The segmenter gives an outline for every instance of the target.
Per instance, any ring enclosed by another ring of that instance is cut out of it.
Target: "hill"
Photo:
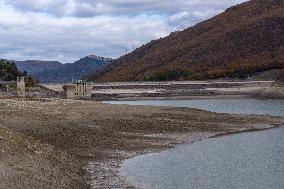
[[[71,82],[73,80],[77,80],[89,74],[103,65],[110,63],[112,59],[92,55],[83,58],[73,63],[63,64],[59,62],[55,61],[37,61],[33,60],[23,61],[17,61],[16,63],[19,69],[26,72],[36,78],[41,82],[46,83]]]
[[[60,62],[54,61],[50,61],[32,60],[28,60],[24,61],[17,61],[15,62],[18,68],[23,71],[27,71],[29,73],[34,75],[38,75],[40,73],[49,69],[57,69],[61,68],[62,64]]]
[[[278,84],[282,86],[284,86],[284,68],[281,74],[276,82]]]
[[[284,56],[284,0],[251,0],[228,9],[224,12],[208,20],[182,31],[172,33],[167,37],[157,40],[155,40],[116,60],[111,64],[87,76],[89,80],[104,81],[158,80],[195,80],[212,79],[225,77],[242,78],[246,77],[251,74],[264,71],[283,68]]]

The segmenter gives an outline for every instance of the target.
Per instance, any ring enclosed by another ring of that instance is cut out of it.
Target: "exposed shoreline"
[[[92,88],[92,100],[98,101],[127,100],[137,100],[174,99],[191,99],[214,98],[249,98],[272,99],[284,99],[284,87],[280,85],[276,85],[274,81],[266,80],[216,80],[214,81],[179,81],[157,82],[134,82],[100,83],[88,83],[89,87]],[[59,94],[63,93],[62,84],[44,84],[42,87]],[[48,97],[45,93],[44,95]]]
[[[172,148],[176,148],[180,146],[181,145],[190,145],[207,139],[216,138],[227,136],[236,135],[244,133],[251,133],[260,132],[272,129],[281,128],[279,127],[284,127],[284,124],[275,124],[275,125],[262,128],[254,129],[249,129],[247,130],[230,132],[218,133],[212,135],[195,141],[186,141],[181,143],[175,144],[173,145],[175,146],[170,147],[167,149],[160,151],[155,151],[144,154],[138,155],[125,160],[121,163],[120,164],[118,169],[120,169],[123,163],[133,158],[136,158],[145,156],[158,153],[165,152],[171,149]],[[128,180],[128,178],[119,173],[120,177],[126,180],[126,183],[130,183],[132,182]],[[127,185],[124,186],[127,187]],[[139,183],[142,184],[144,183]]]
[[[246,131],[252,129],[256,130],[271,127],[276,124],[284,124],[284,119],[266,116],[235,115],[221,114],[194,109],[184,108],[122,105],[112,105],[91,101],[52,99],[42,99],[20,100],[12,99],[0,99],[0,125],[1,147],[4,151],[0,157],[2,164],[7,172],[0,174],[1,179],[0,186],[6,188],[8,184],[16,186],[16,182],[13,178],[22,179],[21,188],[39,187],[43,184],[52,188],[87,188],[84,177],[93,188],[122,188],[131,187],[124,178],[119,178],[118,171],[120,163],[124,160],[138,155],[165,150],[185,142],[193,142],[223,133]],[[17,146],[10,137],[1,133],[9,132],[15,136],[19,136]],[[11,165],[10,159],[23,162],[18,170],[13,163]],[[32,178],[38,174],[38,179],[24,182],[27,177]],[[46,172],[53,176],[44,182]],[[28,146],[36,146],[27,151],[27,146],[18,144],[26,144],[26,140]],[[13,146],[14,151],[5,150]],[[47,156],[36,152],[47,152]],[[32,156],[33,162],[28,158],[21,158]],[[62,163],[54,163],[64,161],[64,168]],[[6,174],[13,175],[7,178]],[[30,164],[34,165],[31,170]],[[4,139],[5,143],[1,143]],[[26,177],[22,177],[23,173]]]
[[[111,162],[113,165],[112,169],[108,170],[111,172],[114,172],[118,174],[116,175],[111,175],[113,176],[117,176],[121,183],[125,183],[119,187],[126,188],[135,188],[129,183],[131,183],[128,179],[127,177],[121,175],[120,172],[121,165],[126,161],[133,158],[142,157],[146,155],[149,155],[159,153],[170,150],[171,148],[175,148],[181,145],[187,144],[188,145],[208,139],[212,138],[216,138],[220,137],[233,135],[238,134],[253,132],[259,132],[267,130],[272,129],[278,128],[284,126],[284,124],[278,124],[280,125],[276,125],[270,126],[272,125],[266,127],[260,128],[256,128],[239,131],[230,132],[212,133],[205,135],[200,135],[200,138],[197,138],[193,140],[187,140],[177,143],[169,144],[171,145],[167,148],[163,150],[156,150],[150,151],[146,153],[138,154],[134,156],[128,158],[122,161],[116,162]]]
[[[216,95],[214,96],[174,96],[156,97],[129,97],[117,98],[106,100],[107,101],[132,101],[149,100],[188,100],[205,99],[244,99],[255,98],[249,95]]]
[[[89,83],[90,88],[92,88],[92,99],[97,101],[120,100],[150,99],[182,99],[205,98],[235,98],[233,97],[242,98],[262,98],[267,99],[271,98],[284,99],[284,88],[274,86],[274,81],[245,80],[217,80],[215,81],[180,81],[158,82],[131,82],[109,83]],[[60,84],[46,84],[45,87],[58,92],[64,92]]]

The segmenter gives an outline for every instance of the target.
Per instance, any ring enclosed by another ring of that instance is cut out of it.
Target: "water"
[[[105,101],[105,103],[118,104],[141,105],[164,106],[187,107],[192,108],[196,108],[200,109],[219,113],[242,114],[254,114],[263,115],[280,116],[284,117],[284,100],[269,100],[247,99],[198,99],[196,100],[151,100],[129,101]]]
[[[259,132],[238,134],[216,138],[207,139],[197,143],[188,145],[181,145],[173,149],[160,153],[152,154],[138,157],[125,161],[122,165],[120,173],[128,178],[133,185],[143,188],[166,189],[171,189],[175,188],[182,189],[252,189],[284,189],[284,127]]]
[[[160,153],[147,155],[138,157],[128,160],[123,163],[120,171],[121,175],[126,176],[131,184],[141,188],[168,189],[176,188],[181,189],[221,189],[284,189],[284,127],[265,131],[250,133],[246,133],[209,139],[193,144],[181,145],[173,149]],[[155,100],[133,101],[111,101],[105,103],[118,104],[143,105],[185,107],[196,108],[219,113],[242,114],[252,114],[278,116],[284,117],[284,100],[233,99],[200,99],[196,100]]]

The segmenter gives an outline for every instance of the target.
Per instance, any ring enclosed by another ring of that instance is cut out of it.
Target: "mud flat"
[[[265,99],[284,99],[284,87],[282,86],[273,86],[271,87],[270,87],[260,90],[254,92],[253,96]]]
[[[102,83],[89,83],[88,85],[92,87],[92,99],[100,101],[103,100],[120,100],[143,99],[185,99],[208,98],[245,98],[253,96],[253,97],[270,98],[283,98],[283,89],[273,90],[274,81],[248,80],[212,80],[210,81],[179,81],[157,82],[124,82]],[[43,87],[57,93],[63,93],[62,84],[44,84]],[[58,94],[54,94],[54,97],[59,97]]]
[[[193,98],[208,97],[228,96],[225,98],[229,98],[232,96],[236,96],[245,97],[250,96],[271,86],[275,81],[245,81],[247,80],[240,81],[228,80],[230,81],[222,80],[217,81],[184,81],[162,82],[136,82],[114,83],[101,83],[93,84],[93,88],[92,93],[93,98],[97,100],[117,100],[130,99],[130,98],[134,99],[149,98],[147,99],[162,98],[166,99],[181,98],[188,99]]]
[[[7,99],[1,98],[0,103],[0,188],[39,188],[43,186],[47,188],[88,188],[90,184],[92,188],[132,188],[125,179],[118,176],[118,168],[123,160],[140,155],[152,152],[157,152],[167,149],[184,142],[193,142],[223,133],[230,133],[271,128],[284,123],[282,118],[263,116],[254,116],[219,114],[195,109],[166,107],[114,105],[91,101],[82,101],[55,99],[37,99],[29,100]]]

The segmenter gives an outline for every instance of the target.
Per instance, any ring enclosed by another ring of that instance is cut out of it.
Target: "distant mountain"
[[[59,69],[63,66],[62,65],[60,62],[56,61],[50,61],[32,60],[27,60],[25,61],[17,61],[15,62],[18,68],[22,71],[26,71],[31,74],[33,75],[37,75],[42,73],[44,71],[54,69]]]
[[[89,75],[88,80],[105,81],[121,81],[144,80],[187,80],[212,79],[225,77],[242,78],[254,73],[274,69],[278,69],[283,68],[284,58],[284,0],[251,0],[228,9],[223,13],[208,20],[200,23],[183,31],[175,32],[167,37],[157,40],[155,40],[116,60],[111,64],[100,69]]]
[[[93,55],[89,55],[73,63],[62,64],[62,63],[55,61],[38,61],[34,60],[22,61],[16,61],[17,66],[21,71],[25,71],[29,74],[36,78],[41,82],[46,83],[71,82],[73,80],[77,80],[91,73],[102,66],[110,63],[113,59],[101,57]]]

